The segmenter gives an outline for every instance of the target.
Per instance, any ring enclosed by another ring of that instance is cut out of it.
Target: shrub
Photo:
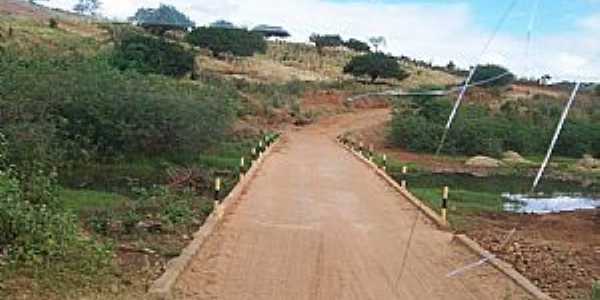
[[[0,248],[4,249],[8,255],[11,263],[24,265],[39,268],[45,268],[54,263],[73,263],[74,257],[85,258],[77,263],[90,264],[98,266],[106,263],[109,259],[107,253],[93,241],[84,238],[79,234],[78,222],[75,216],[62,210],[57,206],[49,206],[42,203],[47,201],[42,201],[38,204],[27,201],[16,176],[17,171],[8,166],[5,155],[7,146],[0,135]],[[55,198],[54,190],[50,189],[44,194]]]
[[[187,74],[193,70],[194,62],[194,55],[178,44],[170,42],[161,38],[156,38],[139,34],[126,34],[116,45],[111,62],[113,65],[121,70],[132,69],[144,74],[152,73],[178,77]]]
[[[370,50],[370,46],[366,43],[356,39],[351,39],[346,42],[344,42],[344,46],[345,46],[350,49],[359,52],[369,52]]]
[[[193,27],[195,24],[184,14],[177,10],[174,6],[168,5],[160,4],[157,9],[151,8],[142,8],[138,9],[134,16],[129,19],[135,21],[139,24],[143,25],[146,24],[154,24],[171,25],[180,27],[184,28]]]
[[[49,27],[54,29],[57,28],[58,28],[58,21],[56,19],[52,18],[50,18],[49,21]]]
[[[478,67],[474,74],[471,83],[486,82],[480,86],[489,87],[502,87],[507,86],[513,83],[515,79],[514,74],[510,73],[507,69],[501,66],[495,65],[483,65]]]
[[[594,300],[600,300],[600,281],[598,281],[594,283],[592,289],[592,294],[591,299]]]
[[[103,58],[76,58],[62,59],[44,56],[37,58],[22,58],[3,54],[0,58],[0,68],[7,71],[0,74],[0,126],[11,142],[9,154],[18,166],[27,165],[30,158],[45,155],[51,158],[54,153],[62,153],[60,160],[66,161],[110,158],[115,159],[130,155],[162,155],[170,153],[197,152],[222,139],[229,129],[236,114],[237,94],[225,86],[203,85],[181,82],[158,76],[146,76],[136,73],[123,73],[114,69]],[[27,149],[28,155],[23,155],[21,149]]]
[[[200,47],[210,49],[216,55],[230,53],[236,56],[252,56],[256,53],[265,53],[267,48],[266,42],[262,34],[243,29],[233,28],[235,29],[211,27],[200,27],[193,30],[186,38],[189,43]]]
[[[325,35],[313,34],[309,37],[310,42],[314,43],[319,53],[322,53],[322,50],[327,47],[338,47],[344,45],[344,43],[340,35]]]
[[[354,57],[344,68],[344,73],[358,77],[367,75],[371,78],[371,82],[375,82],[379,78],[394,78],[399,80],[403,80],[409,76],[400,66],[396,59],[381,53],[370,53],[366,55]]]

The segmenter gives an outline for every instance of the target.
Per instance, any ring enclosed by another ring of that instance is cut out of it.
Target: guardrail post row
[[[382,167],[383,171],[387,171],[387,155],[385,154],[383,154],[382,157],[383,162],[383,166]]]
[[[407,166],[403,166],[402,169],[402,174],[401,187],[406,189],[407,187],[407,176],[408,170]]]
[[[444,186],[443,188],[441,209],[442,217],[445,223],[446,221],[447,223],[447,214],[448,204],[449,192],[449,188],[448,186]]]

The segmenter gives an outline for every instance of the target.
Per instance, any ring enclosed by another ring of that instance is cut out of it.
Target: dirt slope
[[[220,229],[208,242],[180,279],[177,286],[177,294],[180,299],[526,299],[526,294],[492,267],[486,265],[454,278],[446,278],[447,273],[479,259],[464,248],[452,241],[452,234],[438,230],[407,201],[389,187],[364,165],[334,143],[333,136],[348,128],[371,122],[384,116],[388,110],[376,110],[357,114],[333,117],[313,126],[288,133],[266,162],[232,214],[228,215]],[[412,246],[409,250],[403,275],[399,278],[411,226],[418,215]]]

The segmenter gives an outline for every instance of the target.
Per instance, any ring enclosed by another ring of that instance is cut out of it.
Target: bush
[[[351,39],[346,42],[344,42],[344,46],[345,46],[350,49],[359,52],[370,52],[370,46],[366,43],[359,40],[353,39]]]
[[[152,73],[178,77],[187,74],[193,70],[194,64],[194,55],[178,44],[170,42],[161,38],[156,38],[139,34],[126,34],[116,45],[111,62],[114,66],[121,70],[133,69],[143,74]]]
[[[500,112],[493,112],[485,106],[474,104],[464,105],[454,121],[443,149],[445,153],[450,154],[499,156],[502,152],[510,150],[529,155],[545,153],[555,128],[558,117],[554,109],[549,109],[548,105],[526,104],[514,104],[502,106]],[[393,117],[390,135],[390,141],[394,144],[413,151],[426,152],[434,152],[443,132],[443,128],[451,111],[451,102],[447,99],[438,99],[431,97],[415,97],[406,103],[401,102],[397,103],[396,112]],[[584,154],[600,155],[600,125],[585,119],[571,118],[565,125],[555,149],[555,154],[570,157],[580,157]],[[522,114],[518,112],[518,105],[528,105],[528,111]]]
[[[343,72],[358,77],[367,75],[371,78],[371,82],[375,82],[379,78],[394,78],[399,80],[403,80],[409,76],[400,66],[396,59],[381,53],[370,53],[366,55],[354,57],[344,68]]]
[[[344,45],[344,43],[340,35],[325,35],[313,34],[309,37],[310,42],[314,43],[319,53],[322,53],[322,50],[327,47],[338,47]]]
[[[592,289],[592,294],[591,299],[594,300],[600,300],[600,282],[598,281],[594,283]]]
[[[0,135],[0,249],[4,249],[8,255],[11,263],[18,264],[39,268],[45,268],[54,263],[73,263],[72,258],[77,257],[84,257],[81,263],[99,266],[106,263],[110,258],[104,250],[92,241],[84,238],[80,235],[76,217],[57,206],[48,206],[42,202],[52,202],[40,200],[38,204],[27,201],[26,196],[20,188],[21,184],[16,176],[16,171],[9,167],[5,155],[7,146]],[[54,190],[50,189],[44,194],[55,199]]]
[[[56,19],[52,18],[50,18],[49,23],[49,27],[54,29],[57,28],[58,28],[58,21]]]
[[[231,53],[232,55],[245,57],[252,56],[256,53],[265,53],[267,48],[266,42],[262,34],[243,29],[233,28],[235,29],[211,27],[200,27],[195,29],[186,37],[186,41],[194,45],[211,50],[215,56],[226,53]]]
[[[514,74],[510,73],[507,69],[501,66],[495,65],[483,65],[478,67],[470,83],[486,82],[480,86],[489,87],[504,87],[509,85],[513,83],[515,79]]]
[[[0,68],[7,71],[0,74],[0,126],[12,143],[9,153],[19,167],[28,163],[27,159],[43,154],[52,159],[53,153],[62,153],[61,160],[84,160],[108,158],[116,159],[132,155],[162,155],[172,153],[195,153],[221,140],[228,131],[236,115],[237,94],[224,86],[203,85],[181,82],[158,76],[145,76],[135,73],[122,73],[110,67],[106,60],[101,58],[79,58],[61,59],[45,57],[24,59],[4,54],[0,59]],[[24,150],[32,155],[23,155]]]
[[[167,25],[176,26],[180,28],[187,28],[192,27],[196,24],[188,18],[186,15],[177,10],[174,6],[168,5],[160,4],[157,9],[151,8],[142,8],[138,9],[134,16],[129,19],[135,21],[139,24],[143,25],[146,24],[150,24]]]

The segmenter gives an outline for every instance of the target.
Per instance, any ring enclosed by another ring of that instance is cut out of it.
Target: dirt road
[[[178,282],[176,294],[179,299],[432,299],[528,299],[527,295],[507,278],[490,266],[485,265],[453,278],[447,278],[445,274],[480,259],[452,240],[452,234],[438,230],[418,211],[365,166],[336,144],[333,139],[336,134],[349,128],[367,125],[385,115],[386,110],[375,110],[356,114],[333,117],[309,127],[288,133],[263,165],[250,187],[215,235],[211,237]],[[407,244],[414,219],[418,217],[411,246],[405,257]],[[400,272],[406,256],[404,272]]]

